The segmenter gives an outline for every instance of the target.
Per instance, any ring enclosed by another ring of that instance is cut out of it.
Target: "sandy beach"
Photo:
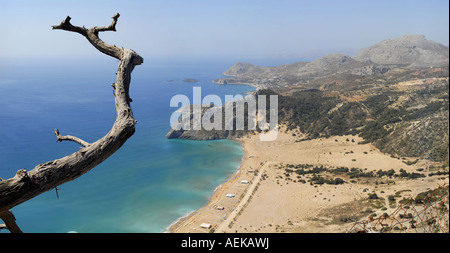
[[[353,224],[346,222],[348,217],[364,219],[374,213],[379,216],[394,211],[397,205],[388,202],[388,196],[401,192],[401,197],[408,198],[448,182],[448,174],[444,178],[436,176],[413,179],[390,179],[386,177],[371,179],[365,178],[351,179],[344,175],[340,176],[346,183],[335,185],[326,184],[318,185],[303,182],[293,174],[286,175],[284,164],[300,164],[321,165],[332,168],[342,166],[361,169],[366,172],[387,171],[393,169],[397,172],[402,169],[409,173],[415,172],[419,169],[423,169],[422,173],[427,172],[434,163],[424,160],[408,165],[404,162],[416,160],[412,158],[399,158],[384,154],[370,144],[357,144],[363,140],[356,136],[343,136],[301,141],[299,136],[280,128],[279,136],[275,141],[261,142],[258,135],[248,136],[240,139],[243,145],[245,156],[239,170],[226,182],[218,187],[205,206],[178,221],[169,228],[169,232],[178,233],[233,233],[237,232],[248,233],[281,233],[285,232],[312,233],[345,232]],[[377,204],[385,208],[374,207],[375,203],[367,201],[369,193],[376,193],[379,198]]]

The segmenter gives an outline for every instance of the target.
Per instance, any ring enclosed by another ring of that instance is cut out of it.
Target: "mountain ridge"
[[[315,60],[308,62],[300,62],[271,67],[263,67],[249,63],[237,62],[229,69],[222,73],[227,78],[219,78],[212,81],[219,84],[249,84],[261,89],[267,89],[280,90],[290,86],[300,85],[307,86],[314,81],[319,79],[342,74],[348,74],[358,76],[373,76],[385,73],[398,68],[419,68],[438,67],[449,66],[449,47],[443,45],[433,41],[426,39],[424,35],[406,35],[396,39],[390,39],[384,40],[373,45],[362,49],[353,57],[341,53],[330,54]],[[319,88],[314,86],[308,88]]]

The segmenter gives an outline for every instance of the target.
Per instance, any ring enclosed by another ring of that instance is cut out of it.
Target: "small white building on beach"
[[[233,194],[226,194],[226,197],[230,198],[234,198],[236,196]]]
[[[202,228],[209,229],[211,228],[211,224],[207,223],[203,223],[199,226]]]

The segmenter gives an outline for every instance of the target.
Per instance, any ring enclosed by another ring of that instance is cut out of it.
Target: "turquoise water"
[[[171,62],[146,60],[144,65],[136,67],[133,73],[130,91],[134,115],[137,120],[136,132],[119,151],[95,168],[74,181],[59,186],[58,199],[54,190],[42,194],[12,209],[19,225],[24,232],[164,232],[171,223],[206,204],[214,189],[234,173],[240,164],[244,152],[239,142],[224,140],[210,141],[169,140],[164,137],[169,127],[170,114],[177,109],[169,107],[170,98],[179,93],[192,98],[192,87],[202,86],[202,95],[215,94],[221,97],[252,91],[252,87],[241,85],[221,86],[210,82],[231,66],[234,62],[206,61],[197,62],[187,61]],[[52,60],[45,64],[30,61],[1,64],[0,81],[0,178],[12,178],[17,170],[23,168],[30,170],[38,164],[65,156],[77,150],[79,145],[71,142],[56,143],[53,129],[58,128],[63,135],[68,134],[77,136],[89,142],[94,141],[107,133],[115,120],[115,108],[110,84],[114,82],[117,61],[109,59],[85,62],[77,61]],[[198,83],[181,82],[186,78],[199,79]]]

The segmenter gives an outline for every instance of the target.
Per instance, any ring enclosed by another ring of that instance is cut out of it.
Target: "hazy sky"
[[[77,58],[98,57],[99,53],[79,34],[58,30],[51,30],[51,26],[58,24],[68,15],[72,17],[71,24],[89,27],[97,25],[108,25],[112,21],[111,17],[118,11],[121,15],[117,27],[117,32],[102,32],[100,36],[105,42],[135,50],[145,58],[154,57],[231,57],[237,58],[260,57],[315,57],[334,52],[354,53],[359,49],[388,38],[395,38],[408,34],[424,34],[428,39],[449,45],[449,6],[447,0],[404,0],[349,1],[341,0],[318,1],[258,0],[206,0],[102,1],[20,1],[0,0],[0,59],[56,57]]]

